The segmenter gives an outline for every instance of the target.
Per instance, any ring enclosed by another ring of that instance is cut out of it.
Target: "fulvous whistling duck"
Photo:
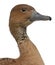
[[[0,59],[0,65],[44,65],[44,63],[36,47],[29,38],[26,32],[26,30],[27,26],[34,22],[34,21],[45,20],[51,20],[51,17],[50,16],[46,16],[42,15],[35,10],[32,6],[24,4],[19,4],[21,5],[16,5],[11,11],[10,15],[9,24],[10,31],[13,36],[15,39],[18,45],[20,52],[20,57],[16,59],[8,58],[4,58]]]

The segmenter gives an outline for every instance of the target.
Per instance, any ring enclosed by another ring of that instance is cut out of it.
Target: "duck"
[[[0,61],[0,65],[44,65],[43,59],[42,58],[37,48],[29,38],[26,32],[26,30],[28,26],[29,25],[35,21],[39,21],[44,20],[44,21],[49,20],[51,20],[51,17],[50,16],[46,16],[39,13],[35,10],[36,9],[31,6],[32,5],[22,4],[18,4],[20,5],[15,5],[17,6],[13,7],[10,13],[9,22],[9,28],[12,35],[15,39],[17,43],[19,49],[20,55],[17,59],[7,58],[1,58]]]

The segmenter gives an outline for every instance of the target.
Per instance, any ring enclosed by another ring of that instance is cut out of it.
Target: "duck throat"
[[[11,33],[14,37],[17,42],[21,41],[28,37],[26,33],[26,27],[16,26],[15,27],[13,23],[11,26],[10,24],[10,29]]]

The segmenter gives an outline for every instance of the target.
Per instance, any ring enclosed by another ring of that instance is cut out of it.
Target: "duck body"
[[[15,39],[18,45],[20,53],[20,57],[16,59],[8,58],[4,58],[0,59],[0,65],[44,65],[44,63],[42,59],[40,54],[39,53],[37,48],[36,47],[29,38],[26,32],[26,30],[27,26],[31,24],[33,21],[40,20],[51,20],[51,17],[50,16],[46,16],[42,15],[35,11],[35,9],[31,6],[24,4],[19,4],[21,5],[16,5],[11,11],[10,15],[9,24],[10,31],[13,36]]]
[[[20,50],[21,54],[20,55],[20,60],[22,60],[21,63],[21,65],[25,64],[26,65],[44,65],[43,61],[36,47],[29,39],[24,39],[26,40],[21,41],[19,45]],[[24,51],[23,52],[23,50],[24,50]]]
[[[41,65],[39,64],[44,65],[43,61],[36,47],[29,39],[26,39],[20,42],[19,43],[20,55],[20,57],[16,59],[6,58],[0,59],[0,65],[35,65],[33,64],[37,65]],[[24,50],[24,51],[23,52],[23,50]]]

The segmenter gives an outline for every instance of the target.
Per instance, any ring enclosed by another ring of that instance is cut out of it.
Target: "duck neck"
[[[15,37],[17,38],[15,38],[18,43],[26,38],[28,38],[28,36],[26,32],[26,28],[24,27],[19,27],[17,28],[16,29],[16,36]]]
[[[12,34],[17,42],[24,40],[26,38],[28,38],[26,31],[26,27],[16,26],[15,27],[12,23],[12,25],[10,25],[10,30]]]

